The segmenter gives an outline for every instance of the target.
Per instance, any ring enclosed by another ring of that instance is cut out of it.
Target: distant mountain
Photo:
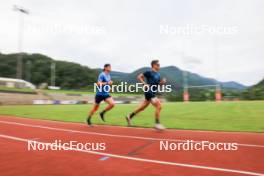
[[[112,71],[111,73],[111,77],[113,80],[117,80],[126,78],[129,74],[129,73],[120,72],[116,71]]]
[[[125,80],[125,78],[131,73],[127,73],[116,71],[111,71],[111,79],[115,81],[120,81]],[[94,69],[95,71],[100,73],[100,71],[101,73],[103,69],[99,68]]]
[[[86,66],[71,62],[54,60],[54,59],[44,55],[40,54],[32,54],[22,53],[23,63],[23,73],[22,78],[31,82],[36,85],[43,83],[50,83],[50,69],[51,63],[56,63],[56,85],[63,88],[72,89],[79,89],[93,84],[97,80],[98,72],[103,70],[101,69],[92,69]],[[193,86],[206,85],[211,85],[220,84],[224,88],[229,89],[242,90],[248,87],[236,82],[220,82],[214,79],[205,77],[195,73],[187,72],[188,78],[188,84]],[[0,77],[16,78],[16,65],[18,54],[0,54]],[[183,75],[184,71],[179,68],[175,66],[169,66],[161,68],[160,72],[162,76],[167,78],[168,84],[176,85],[176,88],[183,88]],[[113,80],[117,81],[121,81],[131,83],[137,82],[136,78],[138,74],[150,69],[151,68],[145,67],[138,69],[131,73],[126,73],[117,71],[113,71],[111,74]],[[259,86],[263,85],[263,80],[262,82],[255,86]]]
[[[187,72],[188,84],[194,86],[207,85],[211,85],[220,84],[222,88],[231,89],[242,90],[246,88],[248,88],[244,85],[233,81],[229,82],[221,82],[214,79],[201,76],[195,73],[189,72]],[[183,87],[183,75],[184,71],[175,66],[170,66],[166,67],[162,67],[160,71],[162,77],[166,77],[167,79],[168,84],[173,84],[177,86],[175,87]],[[113,72],[112,75],[116,80],[121,81],[125,81],[129,83],[133,83],[137,82],[136,78],[138,74],[145,72],[146,70],[150,70],[151,69],[147,67],[143,67],[131,73]]]
[[[220,82],[220,85],[225,88],[235,89],[242,90],[246,89],[248,87],[244,85],[233,81],[229,81],[231,82]]]

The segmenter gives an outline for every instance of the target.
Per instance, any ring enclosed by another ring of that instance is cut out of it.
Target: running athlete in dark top
[[[155,119],[156,125],[155,123],[155,128],[161,130],[165,129],[165,127],[161,124],[160,123],[160,117],[161,105],[161,101],[156,97],[158,86],[166,83],[166,79],[161,79],[160,72],[159,74],[160,66],[159,61],[157,60],[153,60],[151,63],[151,70],[138,75],[138,80],[145,85],[149,86],[148,87],[148,90],[144,92],[145,98],[145,99],[139,107],[134,111],[125,117],[128,123],[128,126],[131,126],[131,121],[134,116],[145,109],[150,104],[152,104],[155,108]]]
[[[98,76],[98,80],[97,85],[102,87],[100,88],[102,89],[97,89],[95,97],[95,101],[94,105],[87,118],[86,121],[88,125],[92,125],[91,120],[92,116],[98,109],[100,105],[101,101],[105,101],[108,105],[103,111],[99,113],[100,116],[103,121],[105,121],[104,117],[105,113],[114,107],[115,103],[113,99],[110,95],[108,90],[109,89],[104,87],[112,85],[113,81],[112,83],[110,75],[111,70],[111,66],[110,64],[106,64],[105,63],[103,72]]]

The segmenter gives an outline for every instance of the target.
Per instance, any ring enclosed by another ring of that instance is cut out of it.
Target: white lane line
[[[1,121],[0,119],[0,123],[12,125],[26,126],[27,127],[38,128],[50,130],[57,131],[69,132],[74,133],[87,134],[104,136],[122,138],[138,139],[145,140],[162,141],[181,142],[185,142],[188,140],[173,139],[167,138],[159,138],[143,137],[139,136],[123,135],[112,134],[95,132],[82,131],[69,129],[61,128],[50,127],[41,125],[35,125],[22,123],[6,121]],[[237,143],[237,145],[247,147],[253,147],[264,148],[264,145],[245,144],[241,143]],[[203,142],[201,141],[197,141],[193,140],[193,142]],[[210,141],[210,142],[214,143],[211,141]],[[207,141],[206,139],[205,141]]]
[[[213,167],[198,165],[189,164],[173,162],[169,162],[165,161],[148,159],[133,157],[120,155],[108,153],[93,151],[84,150],[76,148],[66,147],[65,147],[62,145],[56,145],[54,144],[37,141],[36,140],[34,141],[30,139],[28,139],[12,136],[7,135],[3,134],[0,134],[1,139],[2,138],[9,139],[17,141],[27,142],[34,142],[37,144],[39,144],[49,146],[55,146],[59,149],[76,151],[81,152],[110,157],[124,159],[138,161],[152,163],[160,164],[164,165],[168,165],[184,167],[199,169],[209,170],[216,171],[233,173],[237,173],[241,174],[257,176],[264,176],[264,174],[263,173],[259,173],[247,171],[231,169],[227,169],[223,168]]]

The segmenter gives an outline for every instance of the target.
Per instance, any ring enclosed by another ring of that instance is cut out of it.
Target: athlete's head
[[[161,70],[160,69],[160,67],[159,60],[152,60],[151,65],[152,69],[156,70],[157,71]]]
[[[111,65],[109,64],[105,64],[104,67],[103,71],[110,72],[111,70]]]

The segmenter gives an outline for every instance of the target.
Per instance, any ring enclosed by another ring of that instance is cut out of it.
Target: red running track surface
[[[112,175],[119,176],[123,175],[152,176],[191,176],[195,175],[210,176],[264,175],[264,133],[231,132],[198,131],[184,130],[168,130],[161,132],[156,131],[152,129],[119,127],[115,126],[97,126],[90,128],[84,124],[30,119],[6,116],[0,116],[0,176],[26,175],[30,176],[41,175],[80,175],[95,176]],[[186,151],[182,150],[168,151],[160,150],[160,142],[166,140],[173,142],[185,142],[186,140],[218,142],[229,142],[238,143],[238,150],[234,151],[212,151],[208,150],[202,151]],[[28,140],[33,140],[43,144],[51,143],[57,140],[61,140],[62,142],[77,141],[81,143],[97,143],[102,142],[106,143],[106,150],[93,152],[93,151],[78,150],[74,149],[69,151],[62,150],[56,151],[51,150],[43,151],[36,151],[28,150]]]

